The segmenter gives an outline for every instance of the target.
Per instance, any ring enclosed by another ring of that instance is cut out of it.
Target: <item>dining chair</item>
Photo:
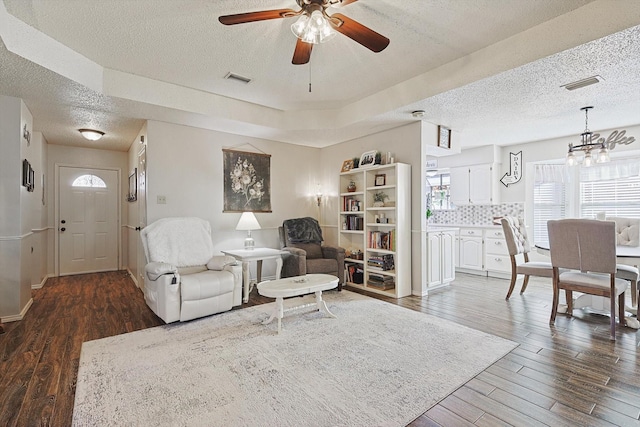
[[[636,218],[618,217],[606,217],[603,212],[596,219],[616,222],[616,242],[617,246],[637,246],[640,244],[639,235],[640,219]],[[637,283],[640,277],[639,269],[635,266],[621,264],[617,265],[616,277],[630,282],[632,308],[637,307],[638,295]]]
[[[524,293],[528,284],[529,276],[552,277],[552,264],[547,262],[539,262],[529,261],[528,253],[532,250],[528,240],[524,221],[520,218],[509,216],[501,218],[501,223],[510,257],[511,263],[511,280],[508,292],[505,299],[509,299],[514,289],[516,280],[518,275],[524,275],[524,279],[520,294]],[[517,256],[521,254],[523,255],[524,262],[518,263]]]
[[[558,309],[559,295],[560,288],[565,290],[567,301],[567,315],[571,316],[573,308],[572,291],[609,298],[610,302],[610,339],[615,341],[616,296],[618,300],[618,316],[620,325],[624,325],[624,294],[627,287],[627,282],[616,277],[616,244],[615,223],[590,219],[564,219],[547,221],[550,249],[550,253],[553,270],[553,298],[550,324],[554,324]],[[559,272],[560,267],[570,271]]]

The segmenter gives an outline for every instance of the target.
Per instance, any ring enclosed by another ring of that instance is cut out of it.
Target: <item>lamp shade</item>
[[[253,212],[243,212],[236,226],[236,230],[255,230],[261,228]]]

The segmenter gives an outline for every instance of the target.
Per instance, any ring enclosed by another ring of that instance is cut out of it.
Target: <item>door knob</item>
[[[64,224],[66,223],[66,220],[61,220],[61,223]]]
[[[63,227],[59,230],[62,232],[63,232],[67,229],[64,227]]]
[[[135,229],[136,231],[140,231],[141,229],[141,227],[139,226],[137,227],[135,227]]]

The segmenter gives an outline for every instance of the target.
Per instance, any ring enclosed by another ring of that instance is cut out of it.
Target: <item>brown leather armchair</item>
[[[321,230],[316,219],[309,217],[285,220],[279,230],[280,245],[282,250],[289,252],[283,259],[282,277],[289,277],[301,275],[319,273],[330,274],[338,277],[338,290],[342,289],[344,274],[344,268],[345,248],[338,247],[321,244],[323,240]]]

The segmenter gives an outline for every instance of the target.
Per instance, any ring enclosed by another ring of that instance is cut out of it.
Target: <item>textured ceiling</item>
[[[341,8],[340,12],[389,37],[392,43],[377,55],[342,35],[314,48],[309,66],[293,66],[290,61],[296,40],[289,28],[293,18],[226,26],[217,23],[220,15],[268,9],[297,8],[294,0],[129,0],[0,0],[0,93],[23,98],[34,115],[34,129],[42,132],[50,143],[87,146],[75,129],[94,126],[108,134],[96,147],[126,150],[146,118],[319,147],[337,143],[408,123],[413,109],[425,109],[425,121],[450,126],[465,146],[514,143],[580,133],[582,125],[580,106],[594,104],[593,127],[609,128],[639,123],[640,99],[640,27],[640,1],[534,0],[361,0]],[[571,93],[560,85],[596,74],[603,76],[603,83]],[[229,71],[254,79],[248,85],[223,79]]]

